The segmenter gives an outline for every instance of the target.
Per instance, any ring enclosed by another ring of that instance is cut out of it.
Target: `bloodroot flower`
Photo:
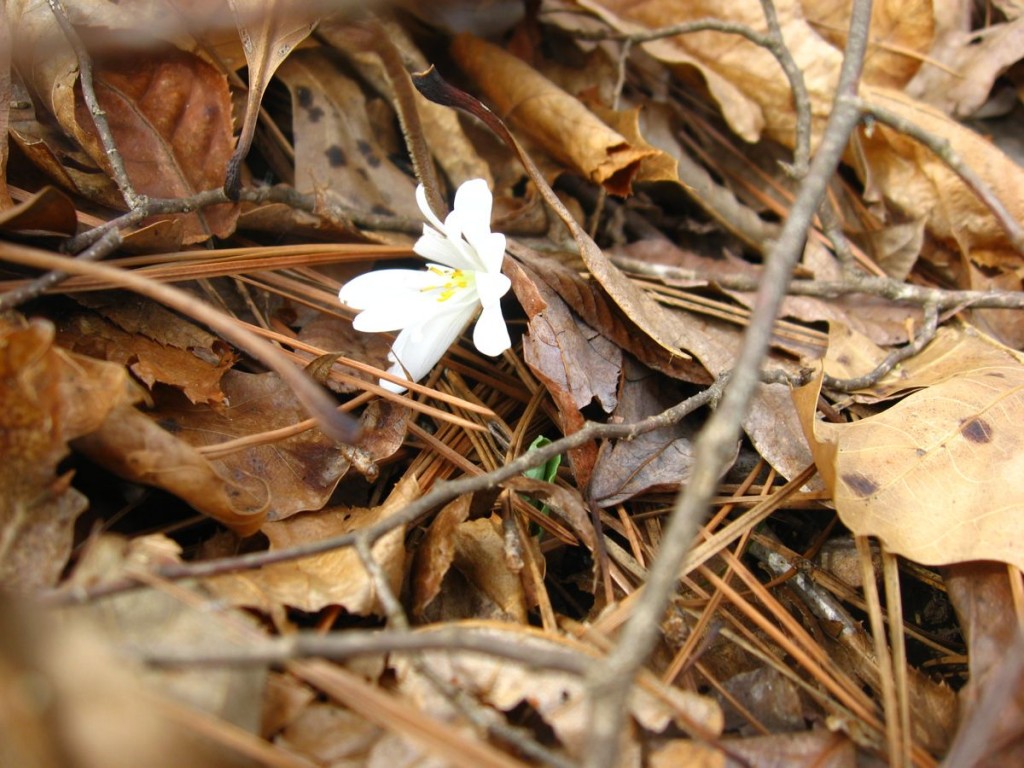
[[[346,283],[339,293],[340,302],[360,311],[353,321],[353,328],[366,332],[400,331],[388,356],[393,364],[387,372],[415,382],[426,376],[479,312],[472,340],[479,352],[495,357],[512,346],[499,300],[510,289],[510,280],[501,273],[506,241],[504,234],[490,232],[492,196],[483,178],[464,182],[456,192],[453,210],[442,223],[428,205],[422,184],[416,190],[417,203],[429,223],[424,225],[423,234],[414,245],[414,252],[428,260],[427,270],[381,270],[362,275]],[[406,387],[381,379],[381,386],[393,392],[404,392]]]

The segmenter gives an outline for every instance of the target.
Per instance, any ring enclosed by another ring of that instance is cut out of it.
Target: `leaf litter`
[[[0,721],[0,763],[90,765],[324,764],[551,765],[851,765],[868,759],[922,766],[1010,761],[1024,721],[1016,693],[1022,670],[1019,421],[1023,172],[1014,152],[959,121],[1020,110],[1020,9],[998,2],[982,17],[909,0],[877,2],[856,105],[862,115],[783,305],[755,398],[701,531],[658,619],[658,644],[621,674],[635,676],[621,729],[608,734],[592,714],[594,676],[648,596],[676,495],[692,482],[708,415],[737,360],[771,247],[807,172],[789,162],[824,141],[852,16],[849,5],[811,0],[741,4],[584,2],[447,4],[442,24],[381,3],[360,10],[321,3],[227,2],[210,6],[153,0],[131,13],[101,1],[6,4],[12,54],[0,62],[7,126],[0,149],[0,307],[0,581],[5,591],[0,659],[17,674],[44,676],[56,716],[44,715],[30,686],[8,688]],[[393,337],[357,333],[337,291],[358,275],[390,266],[419,268],[412,247],[423,226],[413,190],[421,181],[436,212],[468,180],[483,179],[495,200],[491,227],[509,239],[503,270],[513,289],[501,304],[514,345],[499,358],[481,356],[466,337],[403,396],[381,386]],[[339,445],[304,388],[353,417],[359,438]],[[129,276],[184,289],[169,308],[127,289]],[[808,112],[792,96],[787,54],[802,74]],[[43,256],[57,253],[65,274],[39,278]],[[256,356],[247,333],[272,343]]]

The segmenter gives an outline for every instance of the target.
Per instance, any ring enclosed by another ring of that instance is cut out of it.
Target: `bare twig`
[[[1012,246],[1020,253],[1024,254],[1024,228],[1006,208],[990,187],[973,168],[966,164],[947,139],[932,134],[894,112],[865,100],[858,98],[855,103],[862,114],[903,133],[927,147],[961,178],[964,182],[989,209],[1006,233]]]
[[[987,291],[951,290],[910,284],[884,277],[853,275],[841,281],[792,280],[787,289],[787,294],[827,298],[858,294],[871,295],[899,302],[904,302],[922,306],[933,305],[940,310],[960,308],[991,308],[1014,309],[1024,308],[1024,291]],[[758,290],[763,278],[741,275],[711,275],[701,271],[656,264],[624,256],[612,256],[612,261],[626,271],[667,280],[707,281],[729,290],[752,292]]]
[[[661,620],[679,576],[679,570],[722,474],[729,461],[745,414],[757,385],[759,367],[769,347],[773,324],[815,215],[851,135],[861,118],[855,98],[867,41],[871,9],[871,0],[857,0],[853,6],[848,39],[833,109],[820,144],[779,237],[770,250],[762,282],[741,351],[721,403],[698,437],[690,483],[677,499],[657,557],[650,570],[649,579],[606,664],[595,665],[587,676],[591,710],[586,766],[590,768],[610,768],[617,763],[618,739],[625,715],[624,704],[637,669],[643,664],[657,641]]]
[[[50,271],[33,280],[27,284],[0,295],[0,311],[11,309],[40,296],[48,290],[61,282],[69,276],[68,272],[58,271]],[[106,231],[102,237],[75,257],[78,262],[99,261],[116,250],[122,244],[119,230],[113,229]]]
[[[487,473],[434,484],[430,491],[394,515],[358,532],[349,533],[292,547],[194,563],[173,564],[156,569],[156,575],[167,580],[205,577],[241,571],[309,556],[354,545],[359,538],[371,543],[395,528],[416,524],[441,505],[461,495],[495,487],[505,479],[519,475],[531,467],[538,466],[571,449],[599,439],[631,439],[656,429],[674,424],[696,410],[714,401],[721,393],[727,377],[723,377],[703,391],[656,415],[629,424],[604,424],[588,422],[578,431],[542,447],[533,449]],[[124,578],[84,590],[50,592],[43,598],[55,603],[77,603],[138,587],[134,579]]]
[[[935,336],[938,326],[938,311],[934,305],[928,303],[925,307],[925,325],[910,343],[891,351],[875,369],[865,375],[848,379],[838,379],[826,374],[823,382],[823,386],[834,391],[849,392],[873,386],[892,370],[899,363],[919,353]]]
[[[367,655],[442,650],[486,655],[524,664],[536,669],[547,669],[581,676],[593,659],[575,651],[539,648],[536,644],[524,645],[520,640],[467,631],[462,628],[452,626],[417,632],[405,630],[361,630],[353,629],[325,634],[308,631],[270,638],[255,640],[247,647],[232,646],[212,648],[207,644],[190,647],[177,644],[167,647],[154,646],[129,649],[132,655],[147,663],[169,666],[179,665],[200,666],[261,666],[305,658],[347,659]]]
[[[128,176],[123,157],[118,149],[104,111],[100,105],[95,93],[91,59],[76,31],[72,25],[62,0],[47,0],[50,8],[63,33],[72,47],[78,61],[83,97],[92,117],[99,138],[109,161],[113,178],[129,208],[134,209],[145,203],[146,198],[136,192]]]

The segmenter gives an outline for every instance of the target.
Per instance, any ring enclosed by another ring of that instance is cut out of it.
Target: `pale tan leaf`
[[[329,605],[337,605],[354,614],[363,615],[379,612],[376,588],[353,548],[344,548],[297,560],[271,565],[254,572],[218,577],[206,581],[209,588],[232,604],[249,606],[278,615],[286,605],[308,612],[315,612]],[[360,530],[391,517],[420,494],[415,479],[404,479],[392,492],[382,505],[372,509],[348,507],[331,508],[295,516],[284,521],[264,524],[263,531],[270,541],[271,549],[280,549]],[[390,580],[390,587],[397,591],[403,574],[405,557],[404,526],[400,526],[379,539],[372,548],[374,556]]]
[[[504,711],[511,710],[524,703],[530,705],[553,730],[571,756],[578,757],[582,754],[587,732],[588,713],[582,679],[560,671],[531,669],[518,662],[462,652],[430,651],[422,654],[423,662],[444,679],[458,683],[461,689]],[[674,719],[677,712],[684,712],[691,726],[698,723],[709,733],[720,733],[722,726],[722,712],[713,700],[683,689],[661,689],[660,694],[671,694],[667,697],[654,695],[641,687],[636,687],[627,704],[630,713],[644,728],[661,733]],[[493,636],[514,640],[524,648],[569,650],[577,654],[592,656],[593,652],[589,647],[564,637],[554,637],[532,628],[492,622],[464,622],[457,625],[460,632],[484,637]],[[430,681],[421,676],[407,656],[395,656],[394,662],[400,690],[422,710],[433,714],[449,712],[451,705]]]
[[[871,130],[861,129],[858,139],[867,175],[872,185],[905,216],[912,219],[923,218],[933,235],[956,242],[963,249],[1008,247],[1007,236],[987,207],[944,162],[916,141],[885,126],[875,125]],[[1024,220],[1024,170],[1000,150],[973,131],[958,124],[937,110],[893,90],[864,86],[861,92],[867,101],[895,113],[936,137],[948,141],[951,147],[989,186],[1018,221]]]
[[[820,473],[832,491],[840,518],[855,534],[878,537],[893,552],[922,563],[937,565],[989,558],[1024,567],[1024,503],[1021,482],[1024,477],[1024,449],[1019,428],[1024,407],[1024,366],[1018,354],[968,329],[944,330],[929,347],[934,359],[927,369],[929,385],[881,413],[846,425],[814,421],[819,381],[805,386],[794,395]],[[903,385],[915,382],[911,373]]]
[[[902,88],[917,72],[934,39],[935,25],[932,0],[882,0],[873,3],[868,48],[864,58],[863,81],[871,84],[895,88]],[[803,0],[802,6],[809,22],[825,39],[839,49],[845,47],[850,18],[851,4],[845,0]]]

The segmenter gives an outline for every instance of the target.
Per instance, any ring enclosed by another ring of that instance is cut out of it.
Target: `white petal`
[[[430,207],[426,197],[426,191],[424,185],[418,184],[415,195],[419,207],[424,216],[433,227],[440,232],[445,228],[440,220]]]
[[[488,272],[496,272],[500,270],[505,248],[505,237],[501,233],[491,233],[492,196],[484,179],[473,179],[462,184],[456,193],[454,213],[457,217],[456,222],[460,233],[476,253],[478,268]],[[449,226],[448,220],[445,228]]]
[[[393,368],[389,371],[418,381],[427,375],[463,331],[475,312],[475,303],[463,307],[457,312],[434,316],[415,329],[409,327],[399,335],[392,349],[392,353],[400,365]]]
[[[455,194],[454,209],[458,215],[462,224],[463,231],[490,232],[490,227],[492,207],[492,195],[484,179],[473,179],[462,183]]]
[[[509,278],[502,274],[479,273],[475,273],[475,283],[480,302],[486,307],[497,304],[508,291],[511,285]]]
[[[353,320],[353,328],[362,332],[380,332],[393,331],[417,326],[423,322],[424,318],[433,312],[437,302],[420,295],[407,297],[406,301],[398,301],[383,305],[379,305],[363,310]]]
[[[476,253],[478,260],[483,271],[494,274],[501,271],[506,245],[506,238],[504,234],[487,232],[479,234],[471,234],[467,231],[466,236],[467,240]]]
[[[418,239],[413,248],[414,252],[429,261],[437,262],[456,269],[467,270],[476,270],[480,268],[476,258],[468,258],[463,251],[469,248],[462,242],[462,249],[453,241],[424,225],[424,235]]]
[[[366,273],[347,282],[339,292],[339,301],[355,309],[364,309],[393,298],[396,292],[412,292],[422,290],[430,278],[430,273],[420,270],[382,270]]]
[[[489,356],[497,356],[511,347],[511,342],[508,332],[507,325],[502,314],[500,304],[493,304],[485,307],[476,323],[473,333],[474,344],[480,352]]]

